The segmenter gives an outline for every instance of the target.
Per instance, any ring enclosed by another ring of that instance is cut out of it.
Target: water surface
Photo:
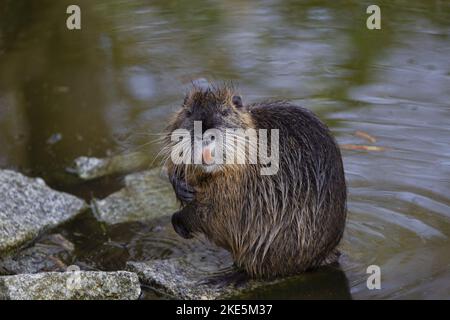
[[[251,293],[250,297],[295,298],[312,297],[375,298],[450,298],[450,3],[446,1],[377,1],[382,10],[382,30],[370,31],[365,28],[367,2],[283,1],[130,1],[126,0],[76,1],[82,9],[82,31],[68,31],[65,26],[67,1],[2,0],[0,6],[0,168],[12,168],[33,176],[42,176],[54,188],[74,193],[87,199],[104,196],[121,187],[121,177],[115,177],[84,183],[67,174],[64,169],[79,155],[105,156],[139,149],[155,155],[159,147],[151,141],[164,126],[170,113],[177,108],[190,81],[201,77],[212,81],[235,81],[247,103],[266,98],[287,98],[316,112],[331,129],[340,144],[361,144],[382,147],[384,151],[342,150],[349,189],[348,222],[342,248],[341,270],[324,270],[308,275],[305,279]],[[128,259],[172,258],[193,249],[166,228],[167,221],[125,224],[105,229],[88,212],[61,229],[76,245],[76,256],[73,262],[94,269],[120,269]],[[371,264],[381,266],[382,290],[367,290],[366,269]],[[376,138],[375,144],[355,136],[357,130],[366,132]]]

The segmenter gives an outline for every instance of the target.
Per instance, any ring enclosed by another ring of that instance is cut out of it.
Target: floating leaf
[[[356,131],[355,131],[354,135],[358,137],[366,140],[370,142],[371,143],[376,143],[377,139],[368,133],[363,131],[358,130]]]
[[[347,144],[344,144],[340,145],[341,149],[348,150],[354,150],[373,151],[386,151],[386,149],[385,147],[375,146],[363,145]]]

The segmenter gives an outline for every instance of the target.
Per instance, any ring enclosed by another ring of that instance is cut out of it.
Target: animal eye
[[[239,96],[234,96],[233,95],[232,100],[233,105],[234,105],[238,108],[242,107],[243,106],[241,97]]]
[[[192,114],[192,111],[191,110],[186,108],[185,110],[187,118],[188,116],[189,118]]]
[[[222,109],[221,112],[222,116],[228,116],[230,114],[230,110],[228,109]]]

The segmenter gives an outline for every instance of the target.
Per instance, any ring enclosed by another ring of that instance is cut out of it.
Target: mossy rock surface
[[[32,274],[24,274],[0,277],[0,299],[15,300],[102,300],[109,299],[132,300],[138,299],[141,293],[141,289],[137,275],[133,273],[124,271],[110,272],[78,271],[72,272],[55,272]]]
[[[92,203],[92,208],[97,219],[108,224],[114,224],[126,222],[150,220],[156,218],[166,215],[170,215],[179,209],[172,187],[166,178],[164,178],[161,172],[161,168],[156,168],[151,170],[130,174],[125,177],[125,187],[103,199],[95,199]]]
[[[47,186],[43,180],[39,178],[30,178],[16,172],[8,170],[0,170],[0,257],[4,256],[32,241],[39,235],[50,229],[55,227],[73,218],[78,214],[87,208],[86,202],[74,196],[53,190]]]
[[[191,300],[189,299],[204,300],[225,299],[239,296],[254,289],[274,284],[280,281],[263,281],[244,279],[240,279],[240,275],[233,265],[232,258],[228,252],[211,244],[203,243],[204,247],[201,251],[188,253],[183,256],[171,259],[153,260],[142,262],[128,262],[127,269],[138,274],[141,283],[151,287],[162,294],[172,298]]]

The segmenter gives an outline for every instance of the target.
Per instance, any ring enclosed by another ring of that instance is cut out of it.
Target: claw
[[[195,193],[195,189],[184,181],[184,180],[176,176],[171,177],[171,182],[173,186],[176,195],[178,199],[184,203],[189,203],[193,201],[194,199]]]

